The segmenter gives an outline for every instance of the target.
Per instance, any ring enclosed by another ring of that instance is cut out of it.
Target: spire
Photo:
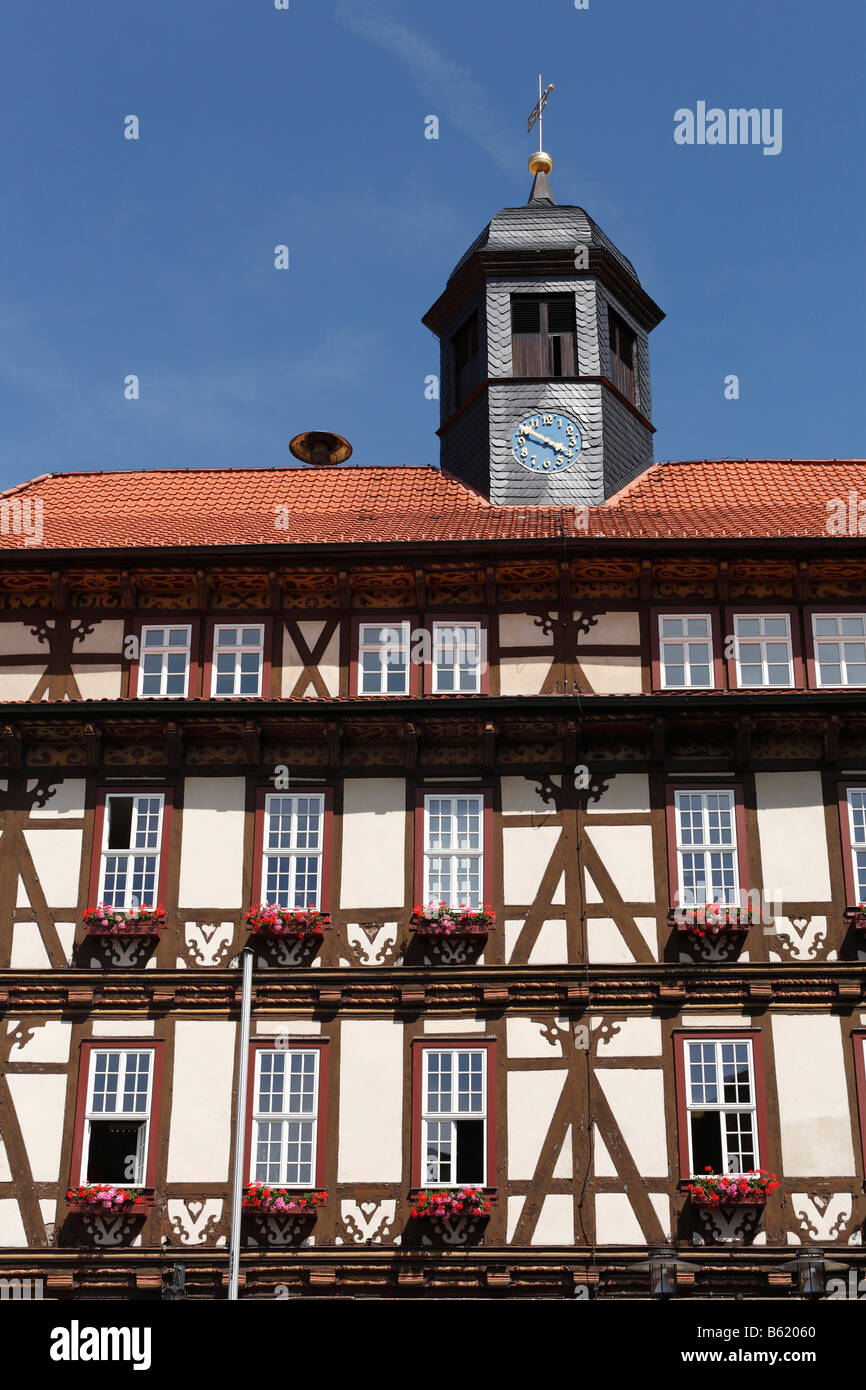
[[[555,203],[549,183],[548,176],[553,168],[553,159],[542,150],[543,112],[549,98],[550,93],[554,91],[554,83],[543,89],[541,76],[539,73],[539,99],[528,119],[527,128],[529,133],[537,122],[538,127],[539,149],[529,160],[529,168],[535,177],[527,204],[540,203],[555,207]]]
[[[535,175],[527,204],[540,203],[555,207],[555,203],[548,177],[553,168],[553,158],[540,149],[529,160],[529,169]]]

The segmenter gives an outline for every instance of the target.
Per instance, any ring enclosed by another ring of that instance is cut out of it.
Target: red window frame
[[[731,691],[744,690],[766,691],[773,693],[804,688],[804,672],[802,650],[800,611],[797,607],[788,605],[769,605],[763,606],[750,603],[728,605],[725,610],[726,637],[734,638],[734,616],[756,617],[786,615],[789,619],[791,642],[793,682],[791,686],[741,686],[738,681],[736,655],[726,657],[728,686]]]
[[[329,1064],[329,1039],[318,1035],[304,1036],[287,1035],[288,1047],[277,1048],[274,1037],[251,1040],[248,1061],[248,1075],[245,1142],[244,1151],[244,1186],[252,1182],[252,1149],[253,1117],[255,1106],[255,1072],[256,1054],[261,1051],[319,1050],[319,1062],[315,1173],[313,1187],[323,1190],[326,1186],[328,1092]],[[299,1185],[299,1190],[306,1185]]]
[[[270,697],[272,662],[272,642],[273,618],[265,615],[246,615],[239,617],[229,615],[207,619],[205,656],[203,664],[202,691],[202,698],[221,701],[266,699]],[[263,627],[261,691],[258,696],[235,695],[231,696],[223,696],[212,693],[214,657],[215,630],[219,626],[259,626]]]
[[[99,900],[103,841],[106,809],[106,799],[109,794],[131,796],[160,794],[164,797],[159,869],[157,879],[157,904],[165,904],[167,890],[170,837],[172,822],[174,791],[173,786],[155,783],[126,785],[120,782],[97,788],[88,898],[88,906],[93,908]]]
[[[156,1187],[159,1140],[163,1129],[160,1123],[164,1052],[164,1040],[151,1037],[124,1038],[120,1037],[101,1037],[82,1040],[80,1049],[72,1149],[70,1161],[70,1187],[78,1187],[83,1155],[83,1145],[91,1055],[94,1050],[148,1050],[153,1052],[150,1120],[145,1171],[145,1189],[151,1193]]]
[[[424,662],[424,693],[444,698],[455,697],[470,698],[474,695],[489,694],[490,688],[490,626],[488,613],[474,612],[448,613],[434,612],[425,615],[424,624],[428,634],[430,659]],[[439,624],[455,626],[470,623],[479,623],[482,660],[478,692],[452,692],[434,691],[433,646],[433,624]]]
[[[482,866],[482,905],[493,902],[493,793],[490,784],[469,783],[437,785],[426,783],[416,787],[414,844],[413,904],[423,903],[424,897],[425,797],[429,795],[444,796],[477,795],[483,798],[482,827],[483,831]]]
[[[823,686],[818,683],[813,624],[813,616],[826,616],[866,615],[866,602],[858,605],[844,604],[826,604],[810,605],[803,608],[805,640],[805,665],[809,689],[838,691],[851,690],[863,690],[864,686]]]
[[[731,791],[734,795],[734,803],[738,877],[741,894],[749,891],[749,877],[744,800],[744,784],[737,780],[697,779],[671,782],[666,787],[666,832],[667,836],[669,893],[671,907],[676,903],[679,889],[679,869],[677,851],[676,792]]]
[[[151,701],[164,700],[168,702],[199,697],[202,689],[202,675],[200,653],[201,618],[188,614],[172,614],[160,611],[151,615],[145,615],[135,620],[128,635],[135,635],[137,656],[130,660],[127,698]],[[186,696],[139,696],[138,691],[142,634],[144,627],[161,627],[186,626],[190,628],[190,649],[189,670]]]
[[[253,860],[250,899],[252,904],[258,904],[262,902],[263,854],[265,799],[268,795],[296,795],[315,794],[324,796],[324,808],[320,904],[319,911],[330,912],[330,880],[333,846],[334,816],[333,806],[334,794],[333,787],[317,784],[299,786],[291,786],[281,791],[271,786],[259,787],[256,795]]]
[[[423,1051],[457,1049],[486,1051],[486,1099],[487,1133],[486,1173],[488,1181],[482,1190],[488,1194],[495,1194],[499,1183],[490,1181],[491,1177],[497,1177],[496,1072],[497,1040],[468,1033],[451,1035],[427,1034],[412,1041],[410,1190],[414,1192],[425,1187],[422,1178]]]
[[[385,699],[406,698],[406,696],[421,696],[421,664],[411,661],[411,650],[413,639],[416,633],[423,628],[419,615],[402,611],[396,614],[383,614],[376,612],[365,613],[352,619],[350,657],[350,680],[349,693],[352,698],[365,699]],[[360,692],[360,630],[362,625],[395,626],[404,622],[409,622],[410,659],[408,663],[409,689],[403,696],[385,693]]]
[[[724,664],[719,629],[718,611],[710,605],[684,604],[676,606],[651,607],[650,614],[651,662],[651,682],[653,690],[676,693],[691,693],[703,690],[719,690],[724,688]],[[713,684],[709,687],[668,687],[663,685],[661,678],[661,642],[659,629],[660,619],[667,616],[673,617],[678,615],[691,616],[709,616],[712,672]]]
[[[846,906],[856,906],[860,900],[856,885],[853,862],[853,847],[851,837],[849,819],[848,795],[849,788],[866,789],[866,776],[859,779],[848,779],[837,784],[841,842],[843,861],[843,874],[846,899]]]
[[[866,1058],[863,1053],[866,1048],[866,1030],[853,1030],[851,1036],[854,1048],[855,1085],[857,1096],[858,1115],[861,1145],[861,1156],[864,1173],[866,1175]]]
[[[769,1162],[769,1133],[762,1033],[760,1029],[723,1029],[682,1028],[673,1031],[679,1177],[680,1184],[687,1184],[693,1179],[689,1161],[689,1141],[685,1046],[686,1041],[700,1041],[751,1040],[755,1098],[759,1166],[766,1168]]]

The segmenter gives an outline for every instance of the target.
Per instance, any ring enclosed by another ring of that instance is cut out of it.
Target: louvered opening
[[[512,320],[512,332],[516,334],[536,333],[540,332],[540,315],[541,305],[540,300],[524,296],[512,296],[511,304]]]
[[[547,302],[548,319],[547,326],[549,334],[573,334],[576,330],[576,323],[575,302],[573,296],[567,295],[551,297]]]

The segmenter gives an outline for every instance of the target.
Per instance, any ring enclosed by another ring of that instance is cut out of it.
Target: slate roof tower
[[[648,336],[664,315],[642,287],[633,266],[581,207],[556,205],[548,178],[554,161],[540,151],[529,162],[535,179],[526,206],[501,209],[459,260],[441,295],[422,320],[440,340],[440,460],[442,468],[478,489],[494,503],[598,505],[647,468],[654,460]],[[519,433],[520,424],[538,417],[538,425],[529,438]]]

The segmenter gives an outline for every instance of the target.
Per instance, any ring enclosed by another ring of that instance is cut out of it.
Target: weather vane
[[[542,89],[542,77],[539,73],[539,98],[528,119],[527,129],[529,133],[537,122],[539,133],[539,152],[543,151],[542,134],[542,114],[549,98],[550,93],[554,91],[554,84],[550,83],[546,89]]]

